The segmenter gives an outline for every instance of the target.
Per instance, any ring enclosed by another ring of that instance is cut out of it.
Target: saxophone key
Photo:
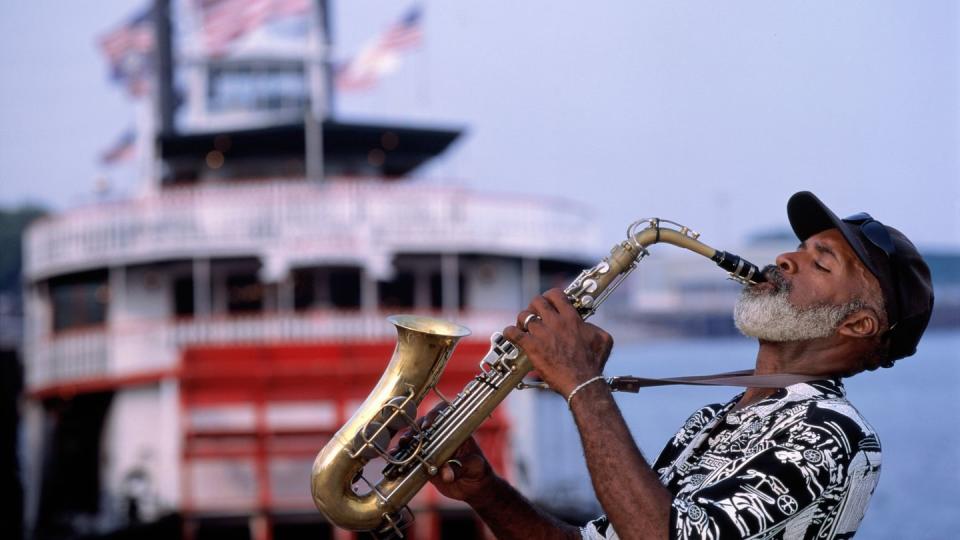
[[[373,420],[358,434],[357,441],[359,448],[359,456],[364,459],[369,460],[381,456],[386,456],[387,449],[392,435],[388,429],[382,424]]]
[[[377,417],[379,422],[387,424],[387,428],[393,432],[396,432],[404,427],[412,425],[416,416],[416,404],[409,400],[407,396],[396,396],[385,403],[381,409]]]

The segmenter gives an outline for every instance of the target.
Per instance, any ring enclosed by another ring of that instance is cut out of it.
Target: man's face
[[[742,333],[768,341],[795,341],[829,337],[845,317],[862,307],[863,280],[866,270],[838,230],[831,229],[812,236],[800,245],[797,251],[781,254],[776,260],[776,267],[768,270],[769,281],[744,290],[734,312],[735,323]]]
[[[789,300],[799,308],[826,304],[837,305],[846,303],[855,298],[862,296],[864,280],[869,273],[838,229],[829,229],[810,237],[798,247],[797,251],[785,253],[777,257],[776,262],[785,279],[793,286]]]

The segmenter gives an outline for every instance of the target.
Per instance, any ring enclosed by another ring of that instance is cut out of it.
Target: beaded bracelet
[[[588,385],[599,380],[604,380],[604,377],[602,375],[598,375],[587,380],[581,383],[574,388],[571,392],[567,398],[568,407],[572,408],[571,402],[576,393]]]

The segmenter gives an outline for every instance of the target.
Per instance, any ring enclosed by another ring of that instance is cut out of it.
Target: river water
[[[844,381],[849,399],[879,433],[883,452],[881,477],[857,537],[871,539],[960,538],[960,426],[957,401],[960,397],[960,331],[941,331],[925,335],[916,355],[898,362],[893,368],[864,373]],[[606,370],[607,375],[626,374],[658,377],[674,375],[704,374],[752,367],[757,343],[744,338],[709,339],[655,340],[617,345]],[[732,388],[674,386],[643,389],[639,395],[627,394],[617,397],[637,442],[649,461],[654,460],[665,442],[695,409],[707,403],[725,401],[740,391]]]

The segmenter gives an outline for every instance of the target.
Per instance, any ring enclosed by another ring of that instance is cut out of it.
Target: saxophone
[[[480,372],[451,402],[438,393],[448,405],[428,428],[422,430],[415,421],[417,406],[428,392],[433,390],[457,342],[471,332],[467,328],[444,320],[414,315],[395,315],[387,319],[397,327],[398,339],[391,361],[375,388],[353,416],[331,439],[318,454],[312,467],[311,486],[314,504],[330,523],[345,529],[371,532],[377,537],[403,537],[402,530],[413,520],[407,504],[513,389],[533,386],[522,381],[532,369],[532,364],[523,352],[497,332],[490,337],[491,348],[480,362]],[[563,291],[584,319],[589,318],[604,300],[648,254],[647,247],[656,243],[667,243],[688,249],[710,259],[729,272],[731,278],[746,285],[765,280],[757,266],[731,253],[716,250],[698,241],[699,234],[676,222],[647,217],[628,226],[626,239],[612,248],[610,255],[591,268],[582,271]],[[381,458],[386,464],[381,472],[382,478],[373,483],[363,475],[364,468],[373,458]],[[388,446],[394,433],[408,426],[414,434],[406,445],[391,451]]]

